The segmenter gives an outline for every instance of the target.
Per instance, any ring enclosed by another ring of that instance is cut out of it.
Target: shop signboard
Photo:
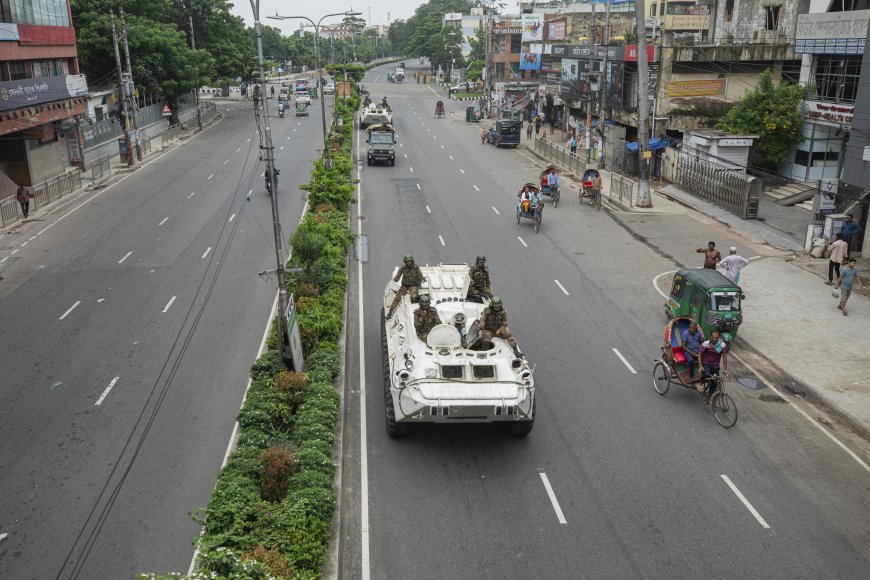
[[[607,65],[605,90],[607,101],[609,105],[618,107],[623,105],[624,81],[624,64],[618,61],[612,62],[608,61]]]
[[[446,13],[444,17],[445,21],[449,22],[454,21],[461,21],[462,19],[462,13]]]
[[[541,42],[543,39],[544,23],[544,14],[522,14],[522,42]]]
[[[542,54],[535,54],[528,52],[521,52],[520,55],[519,70],[540,70],[541,68]]]
[[[64,75],[23,79],[11,81],[0,82],[0,111],[5,111],[37,104],[61,100],[71,97],[87,96],[88,90],[84,75]]]
[[[849,11],[798,15],[797,25],[795,31],[794,52],[798,54],[824,54],[859,55],[864,53],[867,34],[870,21],[870,10],[855,10]]]
[[[664,94],[666,98],[683,97],[695,97],[704,96],[721,97],[725,95],[726,87],[726,79],[700,79],[702,80],[670,81],[665,83]]]
[[[549,40],[565,40],[566,36],[566,21],[555,21],[547,23],[547,31],[546,38]]]
[[[840,124],[851,125],[854,114],[854,106],[814,101],[805,101],[803,107],[803,112],[806,118]]]
[[[578,98],[579,90],[579,63],[578,59],[564,58],[561,61],[561,94],[572,100]]]

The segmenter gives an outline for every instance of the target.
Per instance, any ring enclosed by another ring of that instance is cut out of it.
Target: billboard
[[[551,22],[547,23],[547,40],[565,40],[566,36],[566,21],[558,21],[556,22]]]
[[[725,95],[726,83],[726,79],[702,79],[700,80],[676,81],[669,81],[664,83],[664,94],[666,98],[683,97],[698,97],[702,96],[721,97]]]
[[[543,39],[543,33],[544,27],[543,14],[522,14],[522,42],[541,42]]]
[[[794,52],[802,54],[863,54],[870,20],[870,10],[856,10],[852,11],[824,13],[818,14],[799,14],[795,33]]]
[[[462,13],[446,13],[444,17],[445,21],[461,21],[462,19]]]
[[[611,61],[607,63],[605,92],[608,104],[619,106],[623,106],[624,82],[624,63],[617,61]]]
[[[578,95],[579,79],[579,59],[562,58],[561,61],[561,94],[567,98],[572,100],[576,99]]]
[[[520,55],[519,70],[541,70],[542,54],[535,54],[521,51]]]

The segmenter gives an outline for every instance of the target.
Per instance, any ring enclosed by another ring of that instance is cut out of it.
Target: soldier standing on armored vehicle
[[[441,323],[440,319],[436,311],[430,307],[430,297],[425,294],[419,297],[419,308],[414,314],[414,323],[418,338],[424,342],[426,342],[429,333],[433,328]]]
[[[496,296],[492,298],[491,303],[481,314],[479,321],[479,329],[481,346],[481,350],[490,350],[493,346],[492,341],[493,337],[499,337],[509,342],[513,346],[513,337],[507,326],[507,315],[500,298]]]
[[[492,298],[491,284],[485,256],[477,256],[475,267],[469,269],[469,278],[471,282],[469,286],[467,297],[470,299],[479,297],[481,294],[488,298]]]
[[[400,268],[393,280],[398,283],[401,278],[401,287],[397,292],[386,318],[390,319],[405,293],[410,293],[412,303],[416,303],[418,300],[419,287],[424,279],[421,269],[415,264],[413,256],[407,254],[404,258],[404,266]]]

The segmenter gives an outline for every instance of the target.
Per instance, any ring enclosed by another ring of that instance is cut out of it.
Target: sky
[[[291,20],[279,21],[266,18],[277,13],[286,16],[305,16],[315,21],[327,14],[347,11],[351,9],[362,13],[361,17],[371,25],[385,25],[392,21],[409,18],[420,4],[424,4],[423,0],[320,0],[316,2],[300,2],[296,0],[260,0],[260,17],[263,24],[279,28],[285,34],[289,34],[298,29],[300,20]],[[249,0],[230,0],[234,5],[232,13],[243,17],[248,26],[253,26],[253,14]],[[324,23],[341,21],[340,16],[324,20]],[[508,8],[516,12],[516,4],[508,1]]]

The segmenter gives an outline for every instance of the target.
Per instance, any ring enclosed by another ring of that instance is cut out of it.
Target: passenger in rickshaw
[[[705,339],[703,332],[699,327],[696,321],[692,320],[688,327],[682,331],[681,336],[682,351],[686,359],[688,366],[690,379],[694,380],[700,377],[701,364],[698,364],[696,369],[695,361],[699,359],[699,353],[701,345]]]
[[[441,100],[437,101],[435,109],[437,114],[444,111],[444,106],[443,102]]]
[[[721,339],[719,330],[713,329],[709,340],[703,342],[700,347],[699,351],[701,364],[703,369],[702,380],[705,380],[704,393],[705,397],[712,396],[711,385],[714,381],[708,380],[719,376],[720,372],[720,367],[726,381],[730,377],[727,368],[727,361],[728,343]]]

